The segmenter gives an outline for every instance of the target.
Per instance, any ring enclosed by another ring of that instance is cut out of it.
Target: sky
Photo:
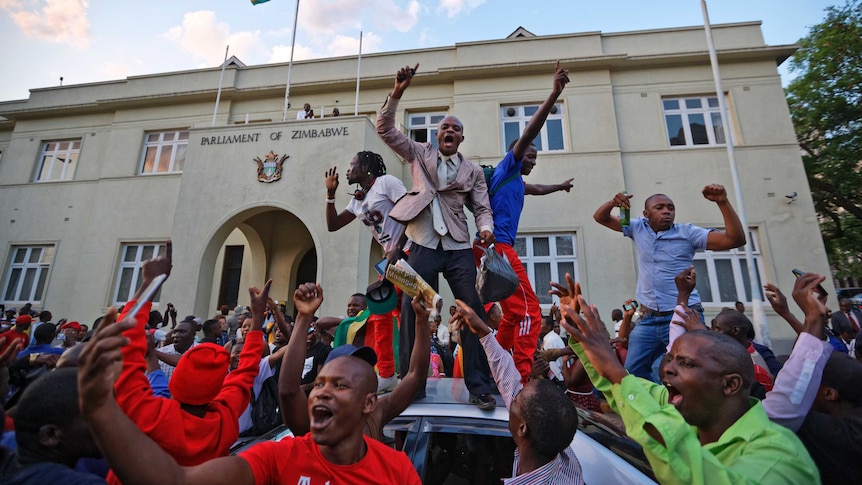
[[[228,44],[231,52],[248,66],[289,61],[296,0],[273,0],[253,7],[249,0],[150,0],[137,2],[101,0],[0,0],[0,43],[3,47],[3,71],[0,75],[0,102],[29,98],[29,89],[53,86],[76,84],[122,79],[131,76],[220,66]],[[700,0],[528,0],[300,0],[294,60],[350,55],[358,53],[360,30],[363,34],[363,53],[392,51],[454,45],[455,43],[504,38],[521,26],[539,36],[580,32],[617,32],[698,25],[703,23]],[[825,7],[845,0],[713,0],[707,3],[712,24],[760,20],[767,45],[793,44],[823,18]],[[785,63],[780,69],[784,85],[792,78]]]

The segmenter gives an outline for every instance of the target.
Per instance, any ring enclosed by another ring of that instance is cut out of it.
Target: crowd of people
[[[745,232],[721,185],[706,185],[701,194],[722,212],[723,231],[675,222],[675,203],[664,193],[645,198],[643,216],[630,220],[613,214],[616,207],[631,209],[632,194],[619,193],[596,209],[594,221],[631,239],[637,255],[637,293],[611,312],[613,335],[571,274],[550,286],[557,301],[545,316],[514,246],[525,195],[544,195],[572,189],[572,178],[550,186],[524,182],[536,164],[537,150],[532,143],[570,78],[557,63],[551,91],[490,176],[458,151],[466,131],[457,116],[445,116],[437,128],[437,146],[412,140],[394,126],[398,105],[420,66],[400,68],[376,124],[382,140],[410,166],[412,189],[388,173],[381,155],[361,151],[348,163],[346,181],[357,186],[349,204],[341,212],[334,206],[339,177],[336,166],[324,172],[327,230],[337,231],[359,218],[385,254],[379,281],[347,298],[345,316],[317,316],[325,294],[321,283],[300,283],[293,294],[294,316],[269,296],[271,280],[249,290],[249,307],[222,308],[208,320],[191,314],[177,322],[178,309],[170,302],[163,313],[153,310],[152,289],[171,275],[173,256],[170,240],[163,253],[142,264],[138,293],[120,309],[111,307],[90,326],[25,307],[5,309],[0,336],[0,390],[5,418],[0,446],[0,482],[14,484],[164,483],[223,484],[284,483],[364,483],[419,484],[420,478],[407,456],[385,438],[383,428],[425,392],[427,378],[461,377],[479,410],[495,409],[498,395],[509,412],[509,428],[516,447],[511,475],[504,483],[582,484],[584,471],[570,444],[578,427],[578,409],[617,416],[629,437],[640,445],[659,483],[772,484],[854,483],[862,473],[862,355],[855,349],[862,316],[849,300],[838,301],[840,312],[829,313],[819,274],[799,276],[791,296],[805,316],[798,320],[779,287],[766,284],[763,291],[773,308],[799,334],[791,354],[783,360],[759,342],[742,303],[722,310],[706,325],[693,264],[694,251],[738,248],[746,243]],[[420,296],[410,299],[383,277],[387,268],[403,259],[436,291],[442,273],[456,298],[446,318]],[[507,259],[519,283],[511,295],[496,302],[482,300],[476,289],[476,269],[484,252],[493,250]],[[283,423],[295,437],[256,444],[234,456],[229,449],[243,436],[258,436]],[[472,212],[479,235],[470,237],[464,208]]]

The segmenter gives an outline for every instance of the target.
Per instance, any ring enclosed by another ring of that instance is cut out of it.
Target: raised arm
[[[408,66],[400,68],[396,75],[394,88],[390,96],[381,108],[376,121],[376,131],[383,141],[394,151],[407,162],[411,163],[416,159],[415,152],[421,148],[422,144],[414,141],[396,128],[395,119],[399,101],[404,92],[410,84],[419,64],[417,63],[413,69]]]
[[[126,329],[123,335],[130,342],[121,351],[123,358],[121,372],[116,380],[116,402],[122,409],[144,432],[149,433],[158,428],[162,414],[162,406],[166,404],[166,399],[154,397],[149,381],[146,376],[147,365],[146,356],[147,348],[146,327],[151,306],[149,302],[142,306],[136,315],[128,315],[149,284],[158,276],[162,274],[170,275],[172,264],[172,245],[169,240],[166,244],[166,255],[147,260],[142,266],[142,282],[133,299],[125,305],[124,313],[120,317],[121,322],[127,319],[136,322],[134,327]],[[106,313],[100,327],[112,326],[117,316],[116,311],[112,306]]]
[[[570,178],[559,184],[553,184],[549,185],[525,183],[525,195],[545,195],[559,191],[564,191],[569,192],[573,186],[572,184],[573,178]]]
[[[538,109],[536,113],[532,116],[520,138],[516,142],[512,149],[515,161],[521,161],[532,142],[539,134],[544,123],[554,104],[566,85],[569,81],[568,74],[568,70],[561,68],[557,59],[553,80],[553,87],[551,92],[548,97]]]
[[[288,342],[292,332],[292,330],[285,320],[284,315],[281,310],[272,298],[267,298],[267,308],[271,310],[274,316],[277,328],[280,330],[284,337]]]
[[[294,325],[294,334],[288,343],[285,356],[282,360],[278,384],[279,396],[279,402],[283,421],[297,437],[310,431],[310,424],[308,412],[308,401],[305,392],[301,389],[302,371],[306,353],[306,338],[314,314],[323,302],[323,294],[322,287],[318,284],[306,283],[297,288],[294,294],[294,305],[298,312]]]
[[[420,390],[424,389],[427,379],[430,362],[430,324],[416,324],[413,350],[411,354],[409,370],[392,392],[378,399],[378,408],[381,408],[381,414],[380,426],[384,425],[399,415],[409,405]],[[429,310],[424,307],[424,301],[421,295],[417,295],[411,302],[416,316],[415,322],[428,322],[429,316]]]
[[[706,249],[713,250],[726,250],[740,247],[746,244],[746,238],[745,231],[735,211],[728,200],[726,190],[722,185],[715,184],[705,186],[702,192],[703,196],[708,200],[715,202],[718,206],[722,214],[725,229],[722,231],[711,231],[707,237],[707,245]]]
[[[235,456],[214,459],[198,466],[185,468],[179,466],[175,460],[133,423],[119,407],[114,399],[113,386],[122,368],[122,348],[130,342],[120,333],[135,328],[134,320],[125,320],[118,324],[102,325],[80,355],[78,374],[79,404],[83,416],[93,437],[110,467],[120,480],[127,485],[145,485],[155,483],[167,485],[181,484],[192,485],[251,485],[255,482],[251,469],[245,460]]]
[[[619,217],[612,214],[614,208],[622,206],[631,209],[630,199],[634,196],[631,194],[625,194],[621,192],[616,194],[613,199],[601,205],[594,214],[594,220],[600,224],[608,228],[618,232],[622,232],[622,226]]]
[[[777,376],[772,391],[768,392],[763,402],[764,409],[771,420],[780,424],[795,432],[801,427],[818,393],[824,367],[833,349],[829,343],[821,340],[825,323],[826,308],[815,295],[816,287],[826,278],[816,274],[808,273],[798,278],[794,286],[793,297],[805,314],[805,324],[789,358]]]
[[[765,294],[774,311],[786,321],[787,321],[796,333],[799,334],[803,332],[804,328],[802,324],[789,310],[786,297],[782,293],[778,287],[770,283],[768,283],[764,286]],[[822,339],[822,334],[817,336]]]
[[[271,278],[265,284],[261,291],[255,287],[249,288],[250,302],[253,323],[252,328],[246,336],[246,340],[240,354],[238,367],[226,376],[222,389],[214,400],[223,402],[233,415],[229,422],[236,423],[239,417],[248,405],[251,398],[251,390],[259,370],[262,348],[265,344],[261,328],[263,321],[270,288],[272,283]]]
[[[491,330],[466,303],[460,300],[456,300],[458,309],[450,322],[459,324],[463,333],[468,329],[478,337],[485,351],[491,372],[501,396],[508,410],[515,397],[523,388],[520,375],[510,354],[500,346],[495,337],[491,334]]]
[[[325,209],[327,228],[329,232],[337,231],[355,219],[355,215],[347,210],[338,213],[335,207],[336,190],[339,184],[338,175],[336,167],[332,167],[325,173],[325,184],[327,193],[326,198],[326,211]]]

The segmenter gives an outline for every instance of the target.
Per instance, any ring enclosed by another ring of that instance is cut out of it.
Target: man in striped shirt
[[[545,379],[532,380],[524,386],[512,357],[497,341],[488,325],[480,319],[470,307],[457,299],[458,308],[452,320],[459,320],[468,326],[470,331],[477,335],[486,353],[492,375],[509,412],[509,428],[516,445],[512,474],[512,478],[503,480],[504,485],[544,484],[555,485],[569,484],[583,485],[581,466],[570,444],[576,431],[578,422],[576,408],[560,391],[555,385]]]

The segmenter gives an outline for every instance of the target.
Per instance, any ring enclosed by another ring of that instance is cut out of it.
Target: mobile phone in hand
[[[828,296],[828,292],[825,290],[821,284],[818,284],[817,288],[816,288],[818,292],[819,293],[824,297]],[[793,268],[792,273],[798,278],[807,273],[798,269],[794,269]]]
[[[638,308],[639,304],[636,300],[631,300],[633,301],[629,304],[624,304],[622,308],[626,311],[631,310]]]

